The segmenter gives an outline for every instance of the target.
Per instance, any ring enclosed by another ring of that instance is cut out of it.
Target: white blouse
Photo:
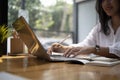
[[[101,28],[100,25],[101,27],[100,23],[98,24],[94,27],[86,38],[86,39],[76,45],[77,46],[93,46],[98,45],[102,47],[108,47],[109,49],[109,53],[111,54],[115,54],[115,55],[120,57],[120,28],[119,26],[115,34],[114,35],[114,31],[111,24],[111,21],[108,21],[108,25],[110,29],[111,33],[110,31],[110,35],[106,36],[101,30],[100,32]]]

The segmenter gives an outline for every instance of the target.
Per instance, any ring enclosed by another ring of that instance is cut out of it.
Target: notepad
[[[113,58],[109,58],[105,57],[92,54],[93,55],[89,54],[91,55],[80,55],[74,58],[70,57],[72,58],[69,58],[68,62],[73,63],[81,64],[88,65],[101,66],[113,66],[119,64],[120,64],[120,60],[118,59]],[[59,56],[63,56],[63,54],[61,53],[57,53],[53,52],[53,55]]]

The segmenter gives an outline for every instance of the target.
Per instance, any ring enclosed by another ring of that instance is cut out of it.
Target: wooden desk
[[[20,58],[15,58],[3,59],[1,63],[0,64],[0,72],[4,72],[7,73],[24,78],[32,80],[120,80],[120,65],[118,65],[111,67],[103,67],[95,66],[85,65],[75,64],[71,64],[64,62],[56,62],[52,63],[52,62],[50,63],[42,61],[39,60],[34,57],[22,57]],[[7,76],[3,76],[6,77],[7,79]],[[16,80],[18,80],[17,78]]]

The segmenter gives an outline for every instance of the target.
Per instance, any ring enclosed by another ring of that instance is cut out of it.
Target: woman
[[[120,0],[97,0],[96,5],[96,9],[99,15],[99,22],[91,31],[87,37],[83,42],[79,43],[78,43],[76,47],[70,46],[65,46],[58,43],[54,43],[48,51],[48,53],[51,53],[51,51],[58,52],[63,52],[64,54],[64,56],[69,57],[70,55],[74,55],[74,57],[78,55],[83,55],[81,54],[85,55],[93,53],[97,55],[108,57],[116,58],[120,57],[120,8],[119,3],[120,5]]]

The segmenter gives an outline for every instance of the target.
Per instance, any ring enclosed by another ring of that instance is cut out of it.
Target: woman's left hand
[[[91,53],[94,53],[95,52],[95,48],[93,47],[73,47],[73,48],[66,50],[64,54],[65,57],[70,57],[72,54],[72,57],[74,57],[78,55],[87,55]]]

